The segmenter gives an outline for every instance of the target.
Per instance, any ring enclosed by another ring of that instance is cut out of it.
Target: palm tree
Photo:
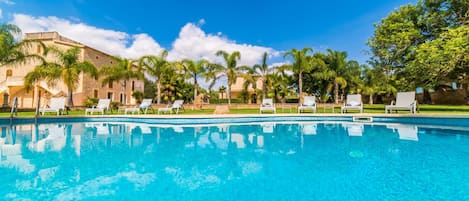
[[[225,75],[227,78],[227,92],[228,104],[231,104],[231,87],[236,81],[238,74],[238,72],[243,68],[239,66],[237,66],[237,62],[241,59],[241,56],[239,51],[235,51],[230,54],[225,51],[221,50],[220,50],[216,52],[216,56],[223,56],[225,62],[225,66],[223,66],[223,70]]]
[[[126,104],[126,96],[127,98],[126,92],[127,82],[132,79],[138,79],[140,80],[144,78],[143,74],[140,68],[136,66],[136,61],[132,60],[115,57],[113,58],[118,62],[112,66],[104,66],[100,69],[99,73],[104,76],[102,81],[102,85],[108,84],[115,81],[122,81],[121,86],[123,87],[124,95],[123,100],[123,104]]]
[[[294,48],[293,49],[289,51],[284,53],[284,58],[288,57],[289,56],[293,58],[293,63],[290,67],[293,72],[298,74],[298,80],[299,94],[300,100],[302,97],[302,91],[303,85],[302,76],[303,72],[310,70],[311,66],[310,64],[311,56],[307,53],[313,51],[312,48],[306,47],[301,50],[298,50]]]
[[[289,95],[290,90],[289,85],[289,80],[287,75],[281,69],[277,68],[272,68],[275,69],[272,73],[267,76],[270,81],[268,82],[270,90],[269,90],[273,95],[273,96],[276,100],[276,102],[280,102],[277,100],[284,100],[287,95]]]
[[[45,61],[42,56],[47,53],[47,49],[45,45],[41,42],[36,40],[23,40],[20,42],[16,42],[14,35],[21,34],[21,30],[16,26],[11,24],[2,24],[0,27],[0,66],[11,64],[15,65],[16,64],[23,64],[30,61],[35,61],[40,60],[43,64]],[[32,47],[33,43],[34,44],[40,45],[43,50],[43,55],[33,54],[27,50]]]
[[[209,64],[209,60],[202,59],[196,62],[192,60],[186,59],[179,63],[179,66],[183,69],[181,69],[184,73],[186,77],[186,78],[190,78],[193,79],[194,87],[194,104],[197,97],[198,82],[197,79],[201,74],[203,74],[206,68]]]
[[[250,85],[253,89],[257,89],[257,80],[259,77],[259,76],[254,69],[254,67],[249,67],[247,66],[243,69],[241,69],[245,72],[242,72],[238,73],[238,76],[242,77],[244,79],[243,88],[246,93]]]
[[[180,75],[173,70],[174,71],[169,71],[161,76],[161,88],[162,98],[164,102],[169,103],[173,101],[177,98],[182,96],[182,95],[177,93],[177,82],[179,81]]]
[[[222,98],[221,96],[222,100],[223,99],[223,95],[226,91],[226,87],[223,85],[221,86],[220,86],[218,91],[220,92],[218,93],[221,93]]]
[[[362,70],[360,65],[357,61],[353,60],[349,60],[348,62],[347,60],[346,67],[344,77],[347,81],[347,88],[343,87],[342,90],[342,94],[353,93],[359,93],[360,88],[358,87],[363,83],[362,76]]]
[[[361,85],[359,87],[361,91],[365,94],[369,96],[369,104],[373,104],[374,96],[375,95],[379,95],[392,94],[397,92],[397,89],[392,86],[393,85],[386,84],[386,75],[381,68],[371,68],[366,65],[362,65],[361,67],[363,72]]]
[[[223,66],[216,64],[211,63],[206,66],[206,70],[200,75],[203,77],[205,77],[205,81],[209,83],[209,84],[208,88],[210,93],[212,92],[212,89],[216,83],[223,75]]]
[[[139,67],[143,68],[144,71],[149,75],[154,77],[155,79],[156,86],[157,90],[157,104],[161,104],[161,91],[162,75],[169,70],[171,70],[170,68],[170,64],[166,59],[168,52],[164,49],[160,54],[159,56],[150,55],[144,56],[139,59]]]
[[[73,47],[64,51],[54,46],[48,48],[48,54],[53,54],[57,58],[55,62],[45,62],[42,64],[37,66],[33,71],[28,73],[25,77],[24,84],[27,91],[29,91],[35,83],[42,80],[46,80],[49,85],[54,85],[58,80],[62,80],[65,84],[67,86],[69,99],[68,105],[73,107],[73,92],[76,88],[80,78],[79,78],[81,73],[85,73],[96,79],[98,76],[98,72],[95,66],[91,63],[87,61],[80,62],[80,58],[81,50],[77,47]]]
[[[266,51],[263,55],[262,60],[262,64],[257,64],[253,66],[253,70],[252,75],[253,73],[254,77],[260,78],[262,81],[262,98],[264,99],[266,98],[267,88],[270,82],[270,76],[269,76],[273,71],[274,73],[274,68],[269,68],[267,64],[267,59],[268,55]]]
[[[347,53],[344,51],[334,51],[330,49],[327,50],[328,54],[326,56],[326,64],[328,65],[328,69],[331,71],[334,85],[334,100],[336,105],[338,103],[339,95],[339,86],[344,87],[348,86],[347,85],[347,80],[345,79],[347,72],[347,67],[346,69],[347,61],[346,62]]]

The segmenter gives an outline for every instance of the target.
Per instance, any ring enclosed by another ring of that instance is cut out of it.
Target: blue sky
[[[347,0],[316,1],[304,0],[275,1],[263,0],[211,1],[185,1],[181,0],[165,1],[132,1],[50,0],[0,0],[0,21],[5,22],[16,23],[25,31],[59,31],[61,34],[112,54],[139,56],[139,52],[150,53],[161,49],[174,50],[172,58],[195,57],[210,57],[210,50],[198,47],[202,45],[225,47],[229,50],[238,47],[242,48],[247,64],[254,63],[264,50],[272,54],[270,63],[283,62],[282,52],[294,48],[312,47],[316,51],[323,51],[328,48],[349,52],[349,58],[364,62],[368,59],[366,42],[373,33],[373,24],[401,5],[417,2],[414,0],[380,0],[376,1],[362,0],[351,1]],[[89,39],[94,33],[100,33],[103,41]],[[193,42],[191,33],[198,33],[199,41]],[[113,42],[117,42],[111,47],[106,47]],[[112,41],[104,41],[109,37]],[[75,29],[75,33],[68,32]]]

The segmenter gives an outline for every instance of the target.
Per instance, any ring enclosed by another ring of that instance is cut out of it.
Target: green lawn
[[[442,105],[419,105],[419,113],[422,114],[469,114],[469,106],[465,105],[464,106]],[[384,114],[384,109],[385,105],[381,104],[375,104],[373,105],[365,105],[364,109],[364,113],[369,113]],[[230,114],[259,114],[259,109],[249,108],[251,109],[230,109]],[[204,114],[213,114],[214,110],[213,109],[193,110],[188,109],[183,112],[179,113],[183,115]],[[297,109],[293,106],[290,111],[289,107],[282,112],[282,108],[277,108],[277,113],[282,114],[297,114]],[[74,110],[69,112],[68,116],[83,116],[85,111],[81,110]],[[18,112],[18,117],[31,117],[36,114],[32,111],[27,112]],[[325,111],[323,107],[317,107],[317,113],[327,113],[332,114],[332,109],[328,106]],[[0,117],[7,117],[11,114],[8,112],[0,112]],[[335,107],[334,113],[340,113],[340,107]],[[400,111],[399,114],[408,114],[409,112],[404,111]],[[56,115],[48,112],[47,116],[54,116]],[[111,114],[118,114],[114,110]],[[151,110],[149,113],[152,114]]]

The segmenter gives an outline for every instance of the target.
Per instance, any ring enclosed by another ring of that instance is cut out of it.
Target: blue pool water
[[[325,122],[310,122],[290,123],[286,122],[231,125],[160,125],[129,123],[108,123],[90,122],[86,123],[28,124],[1,127],[0,150],[0,200],[469,200],[469,131],[454,127],[439,128],[404,124],[376,124]]]

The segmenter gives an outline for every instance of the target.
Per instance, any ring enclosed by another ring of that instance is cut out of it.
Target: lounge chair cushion
[[[149,106],[150,105],[146,102],[144,102],[140,104],[140,108],[145,108]]]
[[[310,106],[314,105],[314,101],[310,100],[305,100],[304,105],[309,106]]]
[[[359,106],[360,104],[360,103],[355,101],[351,101],[346,105],[349,106]]]

